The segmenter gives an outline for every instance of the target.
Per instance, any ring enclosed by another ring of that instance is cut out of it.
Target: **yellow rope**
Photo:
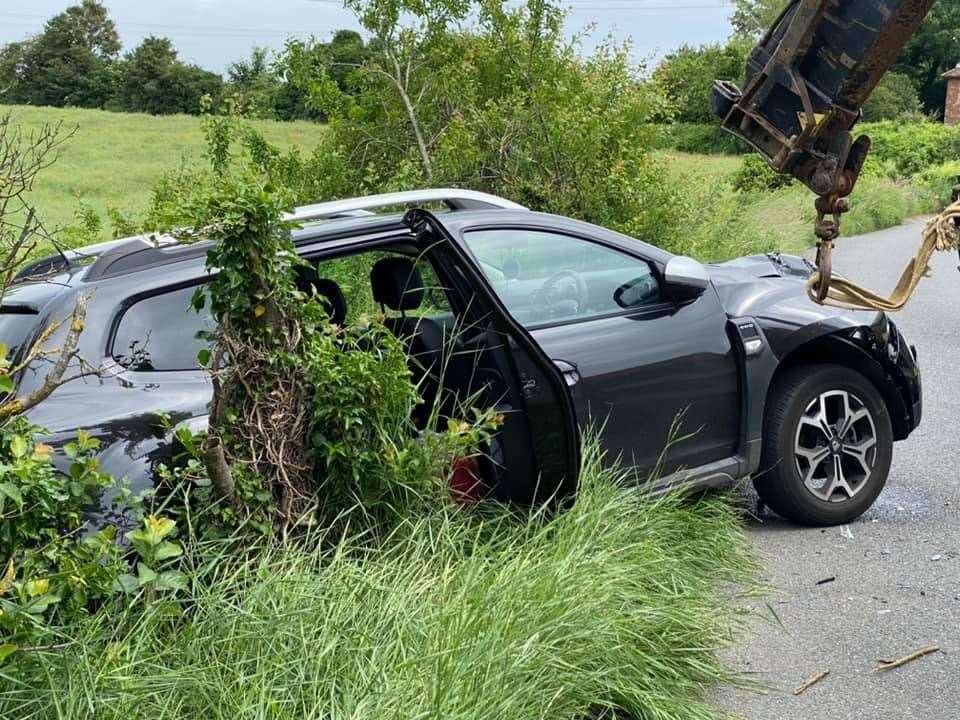
[[[884,297],[841,277],[833,277],[826,298],[821,304],[850,309],[873,309],[891,312],[901,310],[913,295],[921,280],[930,274],[929,262],[934,252],[960,249],[960,230],[956,227],[960,219],[960,200],[947,207],[942,213],[927,224],[919,250],[907,265],[891,295]],[[816,291],[820,278],[819,272],[815,272],[809,279],[807,285],[808,295],[814,302],[818,302]]]

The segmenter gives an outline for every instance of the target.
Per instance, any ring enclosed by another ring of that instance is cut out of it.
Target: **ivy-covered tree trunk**
[[[198,306],[208,300],[218,324],[212,352],[202,353],[213,378],[214,391],[210,411],[210,428],[203,446],[204,465],[215,489],[223,500],[237,507],[268,494],[276,504],[282,526],[290,527],[313,501],[314,465],[309,448],[308,384],[296,359],[301,355],[305,329],[310,327],[314,303],[307,302],[295,289],[294,274],[299,261],[290,238],[290,226],[281,219],[290,208],[288,194],[252,172],[231,173],[224,170],[207,191],[192,199],[188,209],[196,234],[215,243],[208,255],[208,266],[217,271],[207,288],[208,298],[199,292],[193,300]]]

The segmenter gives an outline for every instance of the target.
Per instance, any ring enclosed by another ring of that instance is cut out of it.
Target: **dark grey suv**
[[[609,456],[632,466],[652,490],[722,485],[752,476],[762,497],[776,512],[803,524],[832,524],[850,521],[870,507],[887,481],[894,441],[908,437],[921,420],[921,382],[914,351],[882,313],[840,311],[811,304],[803,284],[811,268],[802,258],[754,255],[711,267],[580,221],[532,212],[500,198],[461,190],[429,190],[328,203],[296,210],[295,245],[309,264],[299,280],[326,298],[333,322],[341,324],[382,309],[388,326],[409,344],[411,368],[427,404],[475,395],[504,411],[506,420],[480,470],[487,488],[501,498],[527,502],[549,494],[575,492],[581,427],[596,425]],[[196,427],[204,426],[211,391],[208,377],[198,365],[199,331],[212,329],[213,319],[188,309],[190,297],[210,277],[204,267],[207,246],[133,238],[43,259],[26,268],[2,302],[0,341],[23,348],[53,317],[68,314],[79,294],[90,295],[81,355],[104,366],[104,377],[73,380],[34,410],[32,420],[48,430],[55,446],[84,427],[102,440],[104,468],[141,485],[151,483],[157,462],[170,462],[175,443],[156,426],[159,412]],[[17,381],[27,393],[44,375],[39,367],[27,369]],[[670,429],[679,418],[682,438],[665,449]],[[414,207],[405,213],[372,214],[372,209]]]

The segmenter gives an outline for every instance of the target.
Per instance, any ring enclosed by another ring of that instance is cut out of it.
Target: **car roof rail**
[[[442,203],[452,210],[496,209],[527,210],[523,206],[503,198],[485,193],[462,189],[444,188],[418,190],[375,195],[334,201],[299,207],[284,217],[287,221],[302,222],[357,217],[371,214],[373,209],[397,206],[405,206],[429,203]]]

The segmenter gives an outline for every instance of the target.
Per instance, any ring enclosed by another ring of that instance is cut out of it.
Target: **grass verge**
[[[275,549],[247,562],[217,559],[197,578],[186,615],[172,620],[168,608],[154,607],[144,616],[130,617],[104,612],[65,632],[66,649],[35,653],[13,667],[0,669],[0,717],[35,718],[163,719],[454,718],[488,719],[623,717],[695,720],[721,717],[708,700],[712,688],[738,679],[718,660],[717,651],[735,641],[743,618],[729,588],[747,587],[754,568],[736,511],[722,498],[644,502],[635,492],[618,488],[610,472],[601,470],[596,450],[586,458],[580,500],[568,513],[528,521],[505,512],[481,515],[452,510],[411,521],[384,546],[373,550],[354,540],[326,550]]]
[[[812,192],[797,184],[777,190],[747,193],[735,191],[732,182],[743,161],[741,157],[729,155],[694,155],[676,152],[660,152],[659,156],[668,168],[672,182],[688,188],[685,216],[682,220],[682,231],[670,250],[709,260],[722,260],[745,254],[774,251],[801,254],[814,244],[813,225],[815,218]],[[865,176],[860,181],[851,199],[852,209],[844,218],[843,232],[845,236],[857,235],[897,225],[909,217],[934,210],[930,195],[908,180],[896,181],[885,177]]]

